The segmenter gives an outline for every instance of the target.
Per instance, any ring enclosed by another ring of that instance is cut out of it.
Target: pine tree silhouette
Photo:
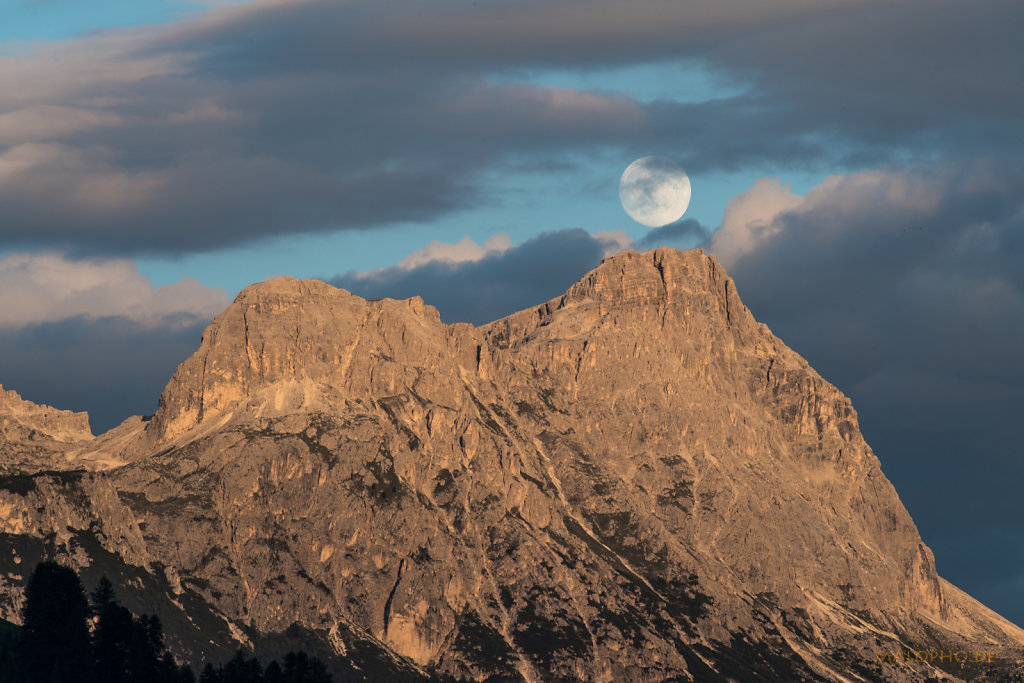
[[[117,601],[111,583],[104,577],[92,595],[97,620],[92,639],[93,650],[97,680],[103,683],[179,683],[183,681],[194,681],[194,676],[187,666],[179,668],[165,648],[162,626],[158,617],[145,615],[137,618]]]
[[[220,676],[218,672],[211,663],[207,663],[200,676],[199,683],[220,683]]]
[[[73,570],[52,562],[45,562],[38,564],[30,578],[26,590],[26,600],[22,613],[23,627],[18,647],[25,677],[30,683],[54,683],[91,682],[93,678],[92,656],[88,624],[89,608],[81,582]]]
[[[21,670],[21,664],[18,656],[18,631],[17,627],[4,620],[0,620],[0,683],[19,683],[24,680]]]
[[[196,678],[190,666],[177,664],[166,648],[162,624],[157,616],[136,616],[118,602],[111,582],[104,576],[90,596],[92,603],[91,610],[77,573],[52,561],[37,565],[28,583],[20,637],[16,627],[0,628],[0,683],[196,683]],[[219,668],[207,663],[199,678],[199,683],[332,683],[321,661],[302,652],[289,652],[282,665],[275,660],[264,670],[260,662],[239,650],[232,659]],[[89,627],[89,617],[94,617],[92,634]]]

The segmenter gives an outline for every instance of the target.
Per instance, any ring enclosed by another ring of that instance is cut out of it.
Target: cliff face
[[[21,470],[39,467],[52,466],[69,447],[93,438],[86,413],[77,413],[36,404],[24,400],[14,391],[6,390],[0,384],[0,471],[17,469]]]
[[[40,491],[0,491],[8,535],[41,535],[58,527],[89,528],[104,551],[161,575],[176,601],[201,600],[243,639],[299,625],[348,658],[372,648],[406,677],[434,670],[472,679],[632,681],[681,680],[920,680],[938,672],[928,662],[884,661],[878,654],[912,649],[994,651],[996,660],[1015,657],[1024,643],[1024,634],[938,577],[930,553],[860,433],[851,403],[750,315],[721,266],[704,253],[661,250],[612,256],[558,299],[479,328],[445,324],[420,299],[367,301],[319,282],[280,279],[249,287],[208,327],[199,350],[172,376],[152,421],[130,423],[79,451],[112,467],[46,496],[68,501],[66,513],[38,512]],[[1003,664],[960,666],[935,661],[961,678],[983,677]],[[67,537],[52,552],[73,553],[82,543]]]

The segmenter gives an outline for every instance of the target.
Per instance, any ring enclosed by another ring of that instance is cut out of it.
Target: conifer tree
[[[220,683],[221,679],[218,672],[211,663],[208,662],[204,668],[200,676],[199,683]]]
[[[54,681],[84,683],[92,680],[92,657],[88,624],[89,608],[82,585],[75,571],[53,562],[44,562],[37,565],[30,578],[26,590],[26,599],[22,614],[23,626],[19,646],[24,675],[29,683],[50,683]]]
[[[3,620],[0,620],[0,683],[19,683],[24,680],[21,672],[19,659],[17,655],[19,635],[17,627]]]
[[[196,678],[189,665],[178,666],[166,648],[161,621],[156,615],[135,616],[118,602],[112,583],[104,576],[90,595],[93,605],[91,610],[77,573],[54,562],[39,564],[28,583],[21,631],[0,628],[0,683],[196,683]],[[273,660],[265,672],[260,662],[239,650],[232,659],[219,668],[207,663],[199,678],[199,683],[330,683],[331,679],[321,661],[302,652],[289,652],[282,664]],[[96,618],[90,635],[89,616]]]

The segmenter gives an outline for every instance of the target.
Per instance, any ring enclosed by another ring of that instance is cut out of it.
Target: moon
[[[660,227],[675,222],[683,216],[689,205],[691,197],[691,186],[689,178],[682,168],[670,159],[654,156],[648,156],[636,160],[627,167],[621,177],[619,185],[620,200],[625,211],[635,221],[649,227]]]

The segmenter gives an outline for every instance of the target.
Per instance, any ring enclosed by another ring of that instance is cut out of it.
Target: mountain
[[[15,391],[7,390],[0,384],[0,467],[16,468],[20,471],[30,471],[41,467],[52,466],[61,459],[61,455],[75,445],[92,440],[93,435],[90,429],[87,414],[61,410],[23,400]]]
[[[16,620],[24,578],[38,557],[60,557],[90,577],[106,572],[132,588],[124,604],[161,615],[173,650],[195,662],[226,657],[239,642],[270,655],[298,643],[333,662],[338,680],[426,680],[430,675],[489,681],[835,681],[1008,680],[1019,673],[1024,632],[936,575],[933,557],[863,437],[850,401],[753,317],[719,263],[701,251],[659,250],[611,256],[559,298],[484,326],[446,325],[422,299],[368,301],[318,281],[281,278],[249,287],[209,326],[197,351],[174,372],[151,419],[135,418],[96,439],[71,426],[47,433],[48,465],[26,470],[21,454],[33,428],[3,432],[0,462],[0,618]]]

